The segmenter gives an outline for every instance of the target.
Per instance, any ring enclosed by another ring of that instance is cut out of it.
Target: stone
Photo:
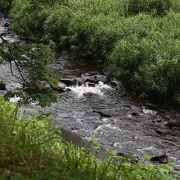
[[[18,90],[22,90],[23,88],[23,84],[19,83],[8,83],[10,84],[6,84],[6,89],[7,91],[11,91],[14,92]]]
[[[94,78],[99,82],[100,81],[104,83],[108,82],[107,81],[107,79],[105,75],[95,75]]]
[[[166,132],[165,130],[161,129],[156,129],[155,132],[160,135],[164,135]]]
[[[152,157],[151,160],[153,162],[166,163],[168,163],[168,156],[166,154],[162,154],[162,155]]]
[[[58,86],[58,89],[63,90],[67,87],[66,86],[64,83],[60,82],[59,82],[57,86]]]
[[[96,76],[87,76],[89,77],[84,77],[85,81],[85,82],[98,83],[98,79],[97,81]]]
[[[116,81],[110,81],[109,84],[113,87],[117,87],[118,86],[118,82]]]
[[[152,110],[156,110],[157,108],[154,104],[148,103],[147,102],[146,107],[147,109]]]
[[[62,78],[61,81],[63,83],[67,85],[67,86],[71,86],[75,84],[75,81],[73,79],[67,78]]]
[[[9,27],[9,23],[6,22],[4,25],[4,27]]]
[[[6,86],[5,82],[0,81],[0,90],[6,90]]]
[[[91,87],[95,87],[95,83],[88,82],[88,86]]]
[[[132,112],[131,115],[136,116],[140,115],[136,112]]]
[[[85,96],[93,96],[98,94],[92,92],[88,92],[83,94]]]
[[[100,114],[101,117],[111,117],[111,115],[107,112],[109,111],[103,110],[95,110],[92,112]]]
[[[165,124],[165,126],[172,127],[180,127],[180,120],[178,119],[173,119],[171,120]]]
[[[66,91],[69,92],[72,90],[70,88],[66,88]]]
[[[86,81],[82,78],[75,78],[74,80],[74,84],[76,84],[80,86],[81,85]]]

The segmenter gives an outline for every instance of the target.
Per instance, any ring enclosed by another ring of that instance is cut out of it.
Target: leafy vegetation
[[[35,115],[28,119],[20,117],[18,108],[16,104],[5,101],[1,96],[0,98],[0,175],[0,179],[4,180],[7,179],[54,179],[89,180],[105,180],[136,179],[166,180],[175,179],[176,175],[172,175],[173,168],[168,165],[154,165],[150,163],[146,164],[146,165],[140,162],[136,165],[128,162],[122,163],[117,163],[112,160],[111,157],[120,158],[114,154],[104,160],[100,160],[95,157],[95,151],[87,150],[83,148],[79,148],[68,142],[64,142],[60,135],[61,134],[60,129],[55,127],[51,122],[52,118],[48,112],[40,115]]]
[[[28,95],[23,99],[31,99],[34,101],[39,101],[39,104],[43,106],[49,105],[53,102],[56,102],[57,98],[53,91],[50,87],[55,88],[56,88],[60,78],[58,76],[55,72],[48,68],[48,66],[54,59],[54,54],[49,46],[41,44],[24,44],[20,42],[16,42],[10,43],[1,37],[2,41],[0,45],[0,55],[2,59],[2,63],[4,60],[10,64],[12,75],[13,73],[13,64],[15,65],[18,71],[25,86],[25,90]],[[40,85],[40,82],[45,82],[49,87],[47,87]]]
[[[168,99],[180,105],[180,53],[179,49],[180,45],[180,2],[177,0],[90,0],[52,0],[54,1],[13,0],[10,11],[10,15],[14,29],[18,32],[32,39],[37,40],[56,45],[58,49],[68,49],[76,56],[89,60],[94,60],[108,71],[112,71],[117,78],[123,81],[127,87],[135,92],[141,97],[146,97],[157,99]]]
[[[5,9],[9,8],[10,4],[10,1],[12,0],[0,0],[0,9]]]

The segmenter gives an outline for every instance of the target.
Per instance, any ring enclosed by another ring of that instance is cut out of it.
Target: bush
[[[106,0],[68,0],[56,0],[49,2],[47,0],[42,3],[38,0],[34,1],[30,0],[14,0],[12,5],[11,14],[12,21],[15,29],[31,37],[36,36],[36,39],[43,40],[48,43],[55,42],[58,48],[64,49],[69,49],[76,56],[89,60],[94,60],[104,68],[112,71],[117,78],[121,80],[132,90],[139,94],[144,93],[149,96],[154,95],[161,97],[173,96],[175,101],[179,102],[179,92],[178,88],[179,80],[179,50],[178,50],[180,35],[180,2],[177,0]],[[38,35],[33,33],[38,31]]]
[[[177,0],[127,0],[128,5],[128,14],[131,15],[138,14],[143,12],[148,13],[153,13],[155,15],[162,16],[166,14],[169,9],[174,8],[175,2],[177,2]]]
[[[10,4],[10,1],[12,0],[0,0],[0,9],[5,9],[9,8]]]
[[[6,178],[15,179],[70,179],[75,180],[79,179],[88,180],[110,180],[131,179],[164,180],[175,179],[176,175],[176,172],[172,175],[173,168],[169,165],[154,165],[150,163],[146,165],[141,162],[137,165],[132,164],[129,162],[121,163],[117,163],[111,160],[111,157],[118,158],[115,153],[111,153],[112,155],[103,161],[96,158],[95,155],[90,153],[94,147],[95,141],[92,141],[92,149],[77,148],[73,144],[65,142],[61,139],[60,134],[61,134],[60,129],[57,128],[52,124],[50,114],[47,112],[38,115],[34,114],[29,119],[25,119],[19,116],[20,112],[16,104],[4,101],[2,97],[0,97],[0,173],[0,179],[8,179]]]
[[[41,37],[43,33],[43,24],[46,19],[50,13],[51,7],[56,0],[52,1],[48,1],[48,0],[42,2],[37,0],[33,1],[34,0],[14,0],[11,5],[12,7],[10,13],[10,17],[12,20],[12,24],[14,29],[19,33],[25,36],[34,40],[39,40]]]

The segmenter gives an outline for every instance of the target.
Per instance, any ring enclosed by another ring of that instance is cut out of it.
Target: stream
[[[91,62],[90,64],[78,63],[67,55],[58,55],[55,63],[50,66],[63,78],[74,79],[86,79],[87,81],[81,84],[77,83],[72,85],[67,85],[65,92],[56,92],[58,95],[58,102],[53,104],[49,107],[41,107],[35,103],[32,103],[24,109],[34,109],[38,112],[45,112],[47,109],[55,119],[53,122],[89,141],[92,135],[99,139],[99,143],[107,150],[114,150],[118,153],[124,154],[129,153],[136,154],[141,160],[146,153],[153,157],[165,156],[157,160],[161,163],[166,163],[170,160],[176,160],[174,167],[180,170],[180,127],[172,125],[168,122],[180,121],[180,113],[170,108],[162,108],[155,105],[144,102],[139,102],[133,99],[126,91],[123,87],[120,82],[113,81],[113,83],[108,83],[100,81],[93,83],[88,83],[87,78],[102,75],[102,72],[95,67]],[[4,63],[0,65],[0,80],[5,80],[7,84],[10,87],[17,83],[22,83],[15,68],[13,70],[16,76],[12,76],[9,65]],[[10,24],[9,20],[0,11],[0,34],[4,33],[4,38],[12,42],[18,39],[18,36],[13,33],[9,28]],[[0,95],[5,95],[8,90],[0,90]]]

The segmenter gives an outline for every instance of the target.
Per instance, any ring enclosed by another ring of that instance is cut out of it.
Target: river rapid
[[[90,140],[92,135],[99,138],[98,142],[103,145],[104,149],[110,150],[114,150],[118,153],[123,154],[129,153],[136,154],[141,160],[146,153],[153,157],[159,157],[163,155],[163,157],[158,159],[157,162],[166,163],[170,160],[175,160],[176,162],[174,166],[176,169],[180,169],[180,128],[172,123],[168,122],[179,121],[180,117],[180,113],[170,108],[162,108],[155,105],[144,102],[138,102],[132,98],[125,90],[120,82],[106,83],[99,81],[93,85],[93,86],[87,83],[68,85],[65,92],[56,92],[58,95],[58,102],[53,104],[49,107],[41,107],[34,102],[23,109],[32,109],[44,113],[47,109],[55,118],[54,123],[55,123],[87,140]],[[70,79],[80,78],[82,79],[92,75],[87,73],[92,72],[96,75],[103,73],[92,64],[77,63],[77,60],[73,60],[68,55],[58,55],[55,63],[50,66],[63,78]],[[12,76],[10,69],[8,64],[0,64],[0,80],[5,80],[7,85],[23,82],[18,77],[18,72],[15,68],[13,73],[17,76]],[[0,34],[4,33],[4,38],[12,42],[18,38],[10,29],[9,19],[5,18],[4,13],[0,13]],[[7,90],[0,90],[0,95],[7,93]],[[90,92],[90,95],[84,95]],[[99,71],[95,73],[94,71]]]

